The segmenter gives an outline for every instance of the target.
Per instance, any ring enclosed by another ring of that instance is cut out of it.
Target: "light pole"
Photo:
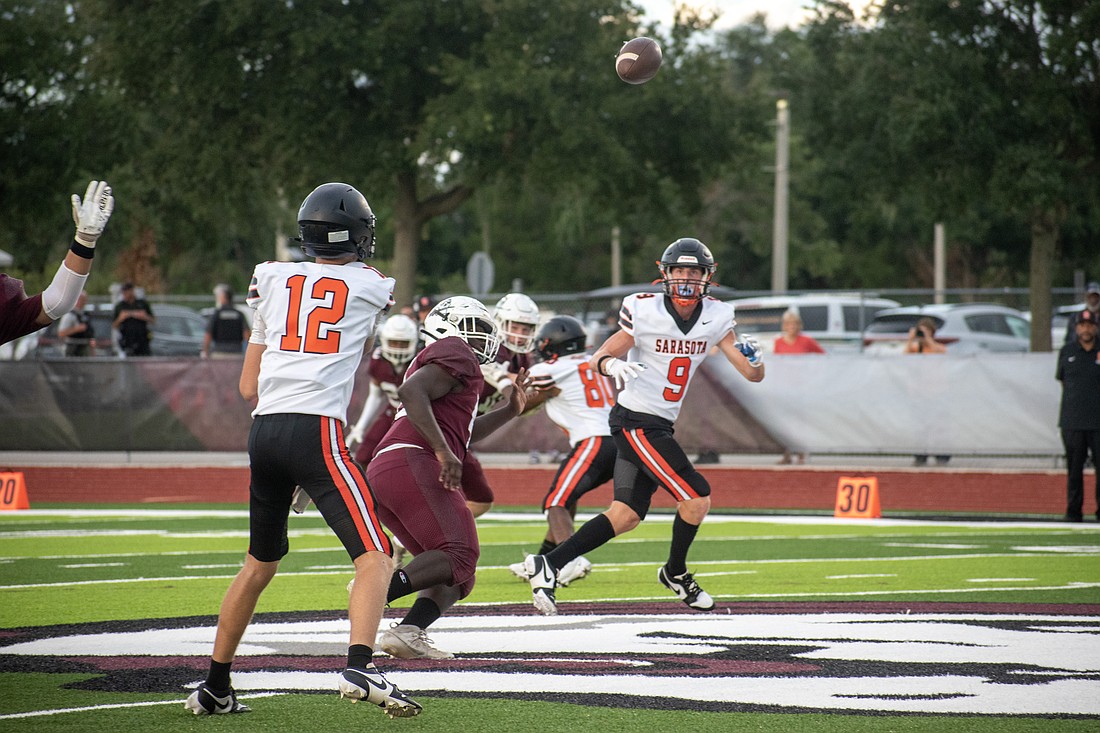
[[[776,170],[774,202],[773,242],[772,290],[776,294],[786,293],[788,284],[788,227],[789,157],[789,122],[788,99],[781,98],[776,101],[777,112],[776,153]]]

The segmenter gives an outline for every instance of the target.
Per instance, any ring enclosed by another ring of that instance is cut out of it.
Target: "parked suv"
[[[156,320],[151,330],[152,336],[150,343],[152,356],[200,356],[207,321],[197,312],[187,307],[153,302],[151,306]],[[113,304],[102,304],[88,305],[95,336],[96,356],[118,356],[117,341],[112,333]],[[64,355],[64,348],[57,336],[58,320],[41,332],[35,352],[36,358],[56,358]]]
[[[869,325],[864,336],[865,351],[869,353],[903,353],[910,329],[923,317],[930,317],[937,325],[935,339],[946,346],[948,353],[1013,352],[1027,352],[1030,347],[1030,326],[1025,314],[1018,310],[997,304],[979,303],[956,303],[927,305],[896,308],[880,312]]]
[[[826,351],[857,351],[864,331],[878,312],[901,305],[897,301],[881,298],[862,297],[857,294],[803,294],[741,298],[726,301],[735,306],[736,332],[756,336],[764,351],[771,351],[775,340],[782,332],[782,315],[789,309],[796,311],[803,320],[803,332],[818,341]]]

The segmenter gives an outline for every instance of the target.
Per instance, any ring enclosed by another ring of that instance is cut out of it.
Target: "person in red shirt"
[[[782,334],[774,341],[773,352],[777,354],[790,354],[825,353],[825,351],[814,338],[802,332],[803,322],[798,312],[788,309],[782,316]],[[780,464],[792,464],[792,454],[791,450],[785,450]],[[797,462],[802,465],[805,461],[805,453],[797,453]]]
[[[825,351],[815,339],[803,333],[803,322],[797,311],[787,309],[782,318],[782,334],[776,338],[773,349],[774,354],[783,354],[825,353]]]

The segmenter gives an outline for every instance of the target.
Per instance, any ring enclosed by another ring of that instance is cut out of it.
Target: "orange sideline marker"
[[[877,477],[840,477],[838,481],[834,516],[849,518],[881,518],[881,513]]]
[[[0,510],[17,510],[30,508],[23,472],[0,472]]]

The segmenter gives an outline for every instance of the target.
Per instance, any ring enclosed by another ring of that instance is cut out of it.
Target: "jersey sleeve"
[[[621,329],[632,335],[634,332],[634,314],[636,306],[637,295],[630,295],[624,298],[619,314],[619,324]]]

